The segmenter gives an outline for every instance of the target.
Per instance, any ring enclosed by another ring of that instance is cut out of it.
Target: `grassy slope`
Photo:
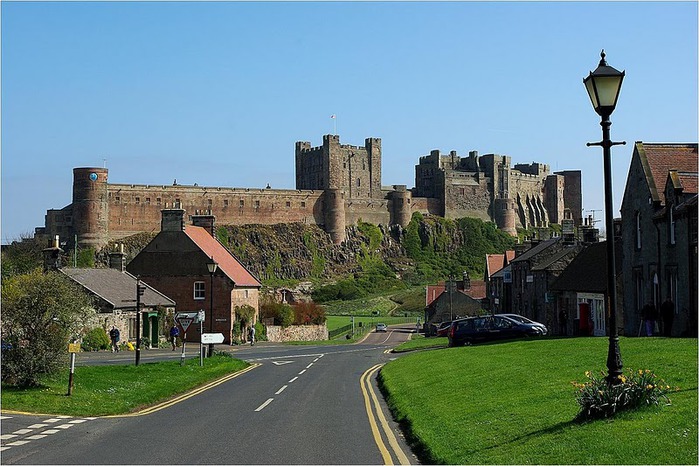
[[[578,410],[571,381],[584,381],[584,371],[604,371],[608,340],[603,338],[531,340],[422,352],[401,358],[386,365],[380,373],[391,407],[410,430],[425,463],[482,464],[697,464],[697,339],[622,338],[621,347],[625,369],[650,369],[672,386],[681,390],[671,394],[672,405],[648,408],[621,414],[616,419],[579,424],[571,422]]]

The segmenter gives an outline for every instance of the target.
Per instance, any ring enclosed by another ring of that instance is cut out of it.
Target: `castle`
[[[437,149],[420,158],[415,170],[415,188],[409,189],[404,185],[381,186],[381,138],[366,138],[364,147],[340,144],[339,135],[324,135],[322,146],[312,147],[310,142],[295,142],[296,189],[207,187],[195,185],[146,185],[112,184],[108,182],[108,168],[74,167],[72,203],[64,208],[47,210],[45,227],[36,228],[36,235],[59,235],[71,244],[76,237],[80,246],[100,248],[110,241],[141,232],[160,232],[161,209],[178,206],[193,214],[206,212],[215,215],[219,224],[269,224],[297,222],[320,225],[337,245],[345,239],[345,227],[361,221],[377,224],[407,226],[414,211],[451,218],[475,217],[494,222],[504,231],[516,236],[516,227],[540,227],[569,218],[580,224],[582,215],[581,174],[579,170],[550,173],[548,166],[540,163],[510,165],[511,157],[492,154],[478,156],[477,152],[470,152],[468,157],[460,157],[453,151],[443,156]]]

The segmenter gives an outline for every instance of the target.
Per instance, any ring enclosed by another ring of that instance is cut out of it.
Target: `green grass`
[[[354,320],[355,324],[355,330],[360,330],[368,328],[373,329],[377,323],[383,323],[390,325],[408,323],[415,323],[416,319],[412,317],[398,317],[376,316],[355,316]],[[352,322],[349,316],[326,315],[326,323],[329,331],[348,325],[351,325]],[[360,329],[360,323],[362,324]]]
[[[432,337],[426,338],[422,335],[418,334],[414,334],[411,339],[399,345],[393,349],[393,353],[397,353],[425,349],[429,349],[446,348],[448,345],[448,337]]]
[[[604,338],[528,340],[413,353],[389,363],[381,370],[380,379],[391,409],[408,431],[408,435],[423,463],[470,464],[697,464],[697,339],[622,338],[620,344],[625,369],[649,369],[679,391],[670,394],[670,406],[651,406],[619,414],[613,419],[582,423],[572,422],[578,410],[572,381],[583,382],[585,371],[605,371],[608,340]]]
[[[74,384],[71,396],[67,396],[68,380],[68,370],[54,376],[46,378],[42,387],[23,390],[3,385],[1,395],[2,409],[6,410],[47,414],[59,414],[75,416],[100,416],[130,413],[170,398],[223,376],[247,368],[249,364],[226,355],[215,354],[213,358],[204,359],[204,366],[200,368],[198,359],[189,359],[182,368],[179,361],[148,363],[138,365],[81,366],[75,367]]]

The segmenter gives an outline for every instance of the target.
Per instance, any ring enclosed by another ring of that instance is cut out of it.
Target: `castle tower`
[[[365,141],[365,146],[368,157],[369,165],[370,190],[369,197],[374,198],[383,198],[381,187],[381,157],[382,153],[381,146],[381,138],[367,138]]]
[[[72,211],[73,232],[78,238],[79,247],[88,247],[99,248],[107,242],[109,237],[109,218],[108,195],[108,170],[104,168],[85,167],[73,169],[73,188]]]
[[[411,219],[412,213],[411,204],[412,196],[412,192],[406,189],[406,185],[395,185],[394,189],[391,193],[392,204],[391,215],[391,219],[390,223],[393,225],[397,224],[403,227],[407,227]]]
[[[341,189],[326,189],[324,193],[325,213],[325,231],[329,233],[334,244],[339,245],[345,240],[345,228],[346,224],[345,209],[343,194]]]
[[[499,229],[513,236],[517,236],[515,214],[515,201],[510,198],[496,198],[494,201],[494,213],[495,221]]]

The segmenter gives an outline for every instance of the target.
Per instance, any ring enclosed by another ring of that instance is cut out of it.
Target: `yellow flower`
[[[619,375],[618,378],[622,383],[625,383],[627,379],[626,378],[625,376],[621,375]]]
[[[653,387],[653,385],[652,384],[648,384],[646,388],[648,389],[652,389]]]
[[[639,375],[642,375],[643,374],[643,370],[638,369],[640,370],[638,371]]]
[[[585,374],[585,376],[589,378],[591,374],[591,373],[590,371],[586,371]]]

